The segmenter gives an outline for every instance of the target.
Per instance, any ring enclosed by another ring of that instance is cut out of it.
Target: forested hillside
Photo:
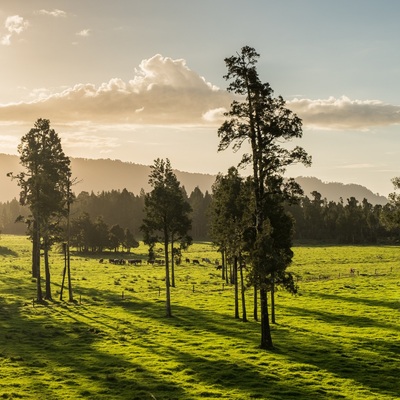
[[[97,159],[70,158],[72,174],[76,181],[73,187],[73,191],[77,196],[81,191],[99,193],[103,191],[120,190],[126,189],[134,194],[138,195],[142,189],[149,191],[148,178],[150,170],[150,166],[107,159]],[[18,199],[19,193],[19,189],[16,183],[6,176],[7,172],[19,173],[21,169],[18,156],[14,155],[0,154],[0,202],[10,201],[14,198]],[[211,187],[215,179],[214,175],[198,173],[192,173],[174,170],[177,177],[188,193],[192,192],[198,186],[203,192],[211,190]]]
[[[102,159],[97,160],[91,159],[71,158],[71,167],[73,175],[76,179],[76,183],[73,188],[76,195],[83,191],[98,193],[104,191],[121,190],[125,188],[136,195],[140,194],[141,189],[149,191],[148,178],[150,166],[124,162],[118,160]],[[311,192],[316,191],[329,200],[339,202],[341,197],[345,201],[352,196],[361,202],[365,198],[372,204],[379,204],[384,205],[387,201],[386,197],[375,194],[365,187],[355,184],[344,184],[336,182],[324,182],[314,177],[300,177],[296,178],[302,187],[305,195],[309,196]],[[17,184],[9,179],[6,174],[11,171],[15,173],[21,170],[18,156],[14,155],[0,154],[0,202],[11,201],[14,197],[18,199],[19,191]],[[210,191],[216,176],[207,174],[183,172],[175,170],[176,176],[189,194],[198,186],[202,192]]]

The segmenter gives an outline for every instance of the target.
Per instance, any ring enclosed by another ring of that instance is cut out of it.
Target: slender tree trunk
[[[257,285],[254,285],[254,292],[253,313],[253,317],[255,321],[258,321],[258,289]]]
[[[37,224],[35,220],[33,224],[32,244],[32,277],[35,278],[37,277],[37,265],[38,261],[37,258],[38,253],[37,246],[38,246],[37,239]]]
[[[70,257],[70,250],[68,242],[67,244],[67,267],[68,283],[69,301],[72,302],[73,302],[73,295],[71,278],[71,274]]]
[[[268,306],[268,300],[267,293],[266,289],[262,288],[260,289],[261,311],[261,339],[260,348],[265,349],[269,349],[273,348],[270,325],[269,323]]]
[[[51,278],[49,262],[49,256],[48,243],[47,239],[44,239],[44,256],[45,276],[45,299],[50,300],[52,299],[51,288]]]
[[[275,316],[275,276],[274,272],[272,272],[271,277],[271,321],[274,325],[276,323]]]
[[[229,280],[228,265],[226,254],[225,248],[223,251],[223,259],[222,257],[223,268],[225,272],[225,280],[227,284],[229,284]]]
[[[40,302],[44,299],[43,298],[41,284],[40,258],[40,232],[39,225],[37,217],[34,222],[34,226],[35,226],[33,234],[33,242],[35,243],[33,246],[34,254],[33,259],[34,263],[33,268],[35,278],[36,276],[37,296],[37,301]]]
[[[234,297],[235,297],[234,301],[235,307],[234,305],[235,311],[235,318],[239,319],[239,293],[238,286],[239,288],[237,276],[238,276],[238,259],[236,255],[235,257],[234,255],[232,276],[234,285]]]
[[[224,251],[222,248],[221,253],[221,276],[222,280],[225,280],[225,274],[226,276],[225,271],[226,273],[225,268]]]
[[[166,230],[164,232],[164,242],[165,262],[165,266],[166,270],[165,271],[166,293],[166,316],[171,318],[172,314],[171,309],[170,288],[170,277],[169,266],[168,245],[168,234]]]
[[[63,243],[64,264],[64,266],[62,280],[60,292],[60,301],[62,301],[65,278],[67,267],[67,244],[65,243]]]
[[[173,237],[171,237],[171,286],[174,287],[175,287],[175,279],[174,262],[174,244]]]
[[[68,277],[68,281],[69,299],[70,302],[73,302],[73,294],[71,276],[70,254],[70,204],[71,206],[70,189],[71,182],[72,181],[68,180],[67,189],[67,234],[66,253],[67,265],[66,263]]]
[[[240,273],[241,291],[242,309],[242,318],[243,322],[247,322],[246,302],[245,301],[245,288],[243,274],[243,265],[244,264],[240,263]]]

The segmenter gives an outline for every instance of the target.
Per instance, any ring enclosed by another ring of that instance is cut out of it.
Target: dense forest
[[[383,216],[386,206],[379,205],[373,205],[364,199],[361,203],[353,197],[337,202],[329,201],[315,190],[310,196],[304,196],[299,204],[287,205],[286,209],[293,217],[295,221],[295,240],[303,242],[308,241],[349,244],[384,243],[396,241],[400,233],[397,228],[388,228],[384,222]],[[75,199],[71,207],[71,228],[73,233],[84,220],[92,230],[100,229],[109,231],[116,226],[129,231],[137,241],[141,239],[140,225],[142,224],[145,192],[142,190],[138,196],[125,189],[95,193],[81,192]],[[207,190],[204,194],[197,186],[190,194],[185,194],[192,209],[192,228],[190,233],[194,240],[210,240],[209,230],[210,222],[209,208],[212,201],[212,196]],[[0,204],[0,229],[2,233],[17,234],[26,234],[26,224],[16,221],[20,215],[26,217],[29,213],[27,208],[20,205],[17,199]]]

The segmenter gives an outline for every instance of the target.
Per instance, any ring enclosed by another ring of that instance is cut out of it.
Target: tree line
[[[396,243],[400,235],[398,227],[388,223],[387,214],[394,212],[389,202],[385,205],[373,205],[366,199],[360,202],[353,197],[336,202],[323,198],[319,192],[314,191],[307,196],[302,196],[297,204],[285,204],[285,209],[290,213],[294,220],[294,240],[300,242],[309,241],[325,243],[358,244]],[[129,251],[120,232],[117,236],[121,239],[119,246],[114,246],[110,243],[105,238],[111,235],[110,229],[118,230],[119,226],[124,232],[128,229],[128,237],[131,233],[136,240],[141,240],[143,235],[140,229],[144,216],[144,204],[146,192],[142,191],[138,196],[124,189],[96,193],[80,192],[71,205],[71,226],[73,245],[84,251],[96,252],[106,250],[114,250],[119,247],[121,251]],[[188,196],[183,188],[184,195],[192,209],[191,215],[192,226],[189,232],[194,241],[210,241],[212,220],[211,207],[214,195],[208,191],[204,193],[197,186]],[[29,210],[26,205],[21,205],[17,198],[8,202],[0,203],[0,231],[7,234],[17,234],[22,235],[26,233],[26,225],[15,221],[28,216]],[[86,230],[87,239],[79,243],[79,234],[83,234],[82,230]],[[98,244],[95,243],[97,233],[100,240]]]

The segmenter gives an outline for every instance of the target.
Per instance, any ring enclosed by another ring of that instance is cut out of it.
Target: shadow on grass
[[[400,361],[399,352],[400,347],[397,342],[399,326],[382,323],[371,318],[348,315],[340,315],[324,311],[307,310],[298,307],[280,306],[290,311],[293,315],[310,317],[310,320],[321,321],[329,326],[352,326],[360,330],[360,335],[351,337],[341,341],[340,332],[331,342],[327,337],[314,333],[312,325],[307,329],[298,329],[289,327],[279,326],[278,340],[286,346],[295,343],[293,351],[287,353],[290,358],[296,362],[314,365],[319,368],[329,371],[338,376],[358,382],[365,387],[380,393],[400,398],[400,389],[398,385],[398,378],[400,371],[398,362]],[[366,335],[362,329],[375,328],[388,330],[392,332],[393,341],[385,337],[372,338]],[[331,332],[330,337],[335,336]]]
[[[246,398],[292,399],[297,398],[325,399],[327,395],[298,378],[296,384],[285,378],[285,374],[267,365],[272,357],[281,356],[306,367],[313,366],[313,370],[327,371],[343,379],[352,380],[378,393],[399,396],[399,390],[394,383],[400,371],[394,362],[383,365],[373,359],[373,353],[362,355],[354,349],[350,350],[344,346],[313,334],[312,329],[302,331],[283,326],[273,327],[273,334],[277,348],[273,353],[257,350],[266,358],[263,365],[244,360],[237,364],[237,359],[228,353],[222,354],[215,350],[211,353],[195,351],[194,346],[198,335],[210,333],[226,339],[232,350],[255,353],[259,343],[259,324],[254,322],[244,323],[226,315],[210,311],[199,310],[180,304],[172,304],[174,318],[165,317],[165,301],[145,300],[131,296],[129,300],[118,298],[116,292],[79,287],[77,291],[86,299],[83,305],[55,302],[51,306],[21,307],[21,303],[6,301],[0,298],[0,344],[3,372],[23,374],[29,383],[21,390],[25,393],[41,393],[42,398],[61,398],[60,393],[74,398],[119,399],[198,399],[175,381],[173,376],[166,376],[145,368],[140,361],[127,356],[122,349],[134,342],[120,342],[123,335],[137,338],[134,345],[144,350],[142,354],[157,353],[161,360],[171,359],[181,365],[181,373],[205,386],[199,397],[211,397],[222,391],[240,392]],[[156,335],[162,335],[162,330],[146,331],[141,328],[140,318],[153,320],[159,328],[170,327],[183,332],[190,341],[177,348],[175,338],[159,340]],[[293,307],[285,307],[295,314],[320,319],[327,324],[337,325],[343,323],[342,318],[327,312],[316,312]],[[362,344],[367,350],[376,349],[387,351],[395,358],[396,344],[387,342],[389,347],[378,348],[380,342],[365,338]],[[368,318],[350,316],[347,322],[368,328],[374,321]],[[107,346],[107,342],[121,349],[121,355],[112,354],[100,346]],[[116,314],[119,307],[138,317],[129,320]],[[14,386],[0,389],[0,397],[16,391]],[[8,282],[13,285],[24,284],[17,280]]]
[[[395,343],[385,342],[385,346],[378,347],[382,342],[364,339],[360,346],[371,352],[361,355],[357,348],[349,350],[309,331],[301,332],[278,326],[273,333],[277,347],[275,354],[286,356],[297,363],[310,365],[322,371],[328,371],[342,379],[353,380],[372,391],[398,395],[400,394],[394,382],[399,372],[394,363],[382,365],[373,358],[372,350],[380,352],[386,356],[394,355],[397,348]],[[207,332],[222,337],[231,342],[232,348],[236,346],[241,348],[243,352],[257,350],[259,342],[259,323],[250,322],[245,324],[226,315],[214,313],[210,311],[198,310],[185,306],[174,304],[172,306],[174,317],[166,318],[164,301],[146,301],[135,298],[128,301],[116,300],[115,293],[103,293],[103,297],[106,302],[154,320],[161,325],[168,325],[193,335],[194,341],[197,335]],[[234,361],[229,361],[229,354],[223,359],[210,359],[175,349],[168,350],[159,343],[156,345],[144,335],[142,347],[148,346],[161,354],[170,351],[171,357],[189,366],[195,376],[210,385],[221,385],[252,394],[256,397],[261,393],[270,396],[280,393],[281,398],[289,398],[295,391],[300,398],[317,398],[324,395],[308,389],[296,387],[289,382],[282,383],[276,376],[267,378],[252,364],[237,366]],[[378,323],[371,318],[351,316],[346,320],[341,316],[327,312],[316,312],[294,307],[284,307],[298,315],[309,316],[331,325],[355,325],[363,328],[372,326],[393,329],[392,325]],[[90,290],[87,294],[93,295],[96,291]]]
[[[124,356],[113,355],[100,349],[96,345],[103,337],[104,333],[81,321],[74,317],[74,311],[80,307],[73,305],[66,307],[61,304],[57,307],[39,306],[35,308],[19,307],[0,298],[0,343],[2,366],[2,386],[0,390],[0,396],[6,398],[22,397],[27,398],[59,399],[65,398],[128,399],[144,400],[149,399],[170,399],[169,393],[173,393],[174,398],[185,398],[185,392],[174,383],[157,375],[146,369],[138,362],[128,361]],[[14,382],[13,376],[19,376],[18,382],[23,379],[23,385]],[[65,316],[70,319],[67,324]]]
[[[293,306],[283,306],[281,307],[287,310],[294,314],[312,317],[315,320],[319,320],[324,322],[328,324],[348,326],[354,326],[360,328],[380,328],[393,330],[400,331],[400,325],[396,325],[383,322],[369,317],[354,315],[340,314],[332,312],[326,311],[319,311],[306,309]]]
[[[19,255],[16,252],[8,248],[9,247],[0,246],[0,255],[3,256],[11,256],[16,257]]]
[[[114,304],[115,308],[121,308],[145,318],[154,320],[160,329],[152,332],[137,332],[137,326],[128,326],[140,339],[140,346],[147,351],[158,354],[160,360],[167,358],[173,360],[180,365],[177,370],[182,374],[197,382],[201,382],[204,388],[197,396],[204,397],[220,398],[220,390],[226,395],[231,392],[236,393],[239,398],[259,398],[280,399],[303,398],[324,399],[325,395],[320,393],[314,388],[284,379],[272,368],[268,364],[268,352],[259,349],[259,324],[254,322],[245,323],[222,314],[193,309],[189,307],[173,304],[173,317],[166,317],[164,301],[146,301],[135,298],[128,301],[117,300],[114,292],[102,292],[104,300],[109,304]],[[206,350],[201,349],[199,335],[217,335],[228,343],[232,350],[250,354],[259,353],[262,359],[265,355],[266,362],[261,365],[247,361],[241,360],[238,365],[238,360],[230,354],[214,348],[209,355]],[[97,322],[105,326],[123,326],[125,321],[105,313],[101,315],[96,312]],[[165,326],[177,329],[173,332],[183,332],[182,338],[187,338],[182,350],[181,342],[176,337],[160,339]],[[78,307],[76,312],[84,316],[96,304],[92,303],[85,308]],[[85,296],[101,296],[94,289],[85,291]],[[107,324],[98,321],[109,320]]]
[[[379,307],[383,307],[390,308],[395,310],[399,310],[400,308],[398,301],[392,301],[380,300],[368,299],[360,297],[348,296],[338,295],[318,292],[308,293],[308,296],[313,297],[317,297],[330,300],[339,301],[346,301],[355,303],[360,304],[364,304],[368,306]]]

